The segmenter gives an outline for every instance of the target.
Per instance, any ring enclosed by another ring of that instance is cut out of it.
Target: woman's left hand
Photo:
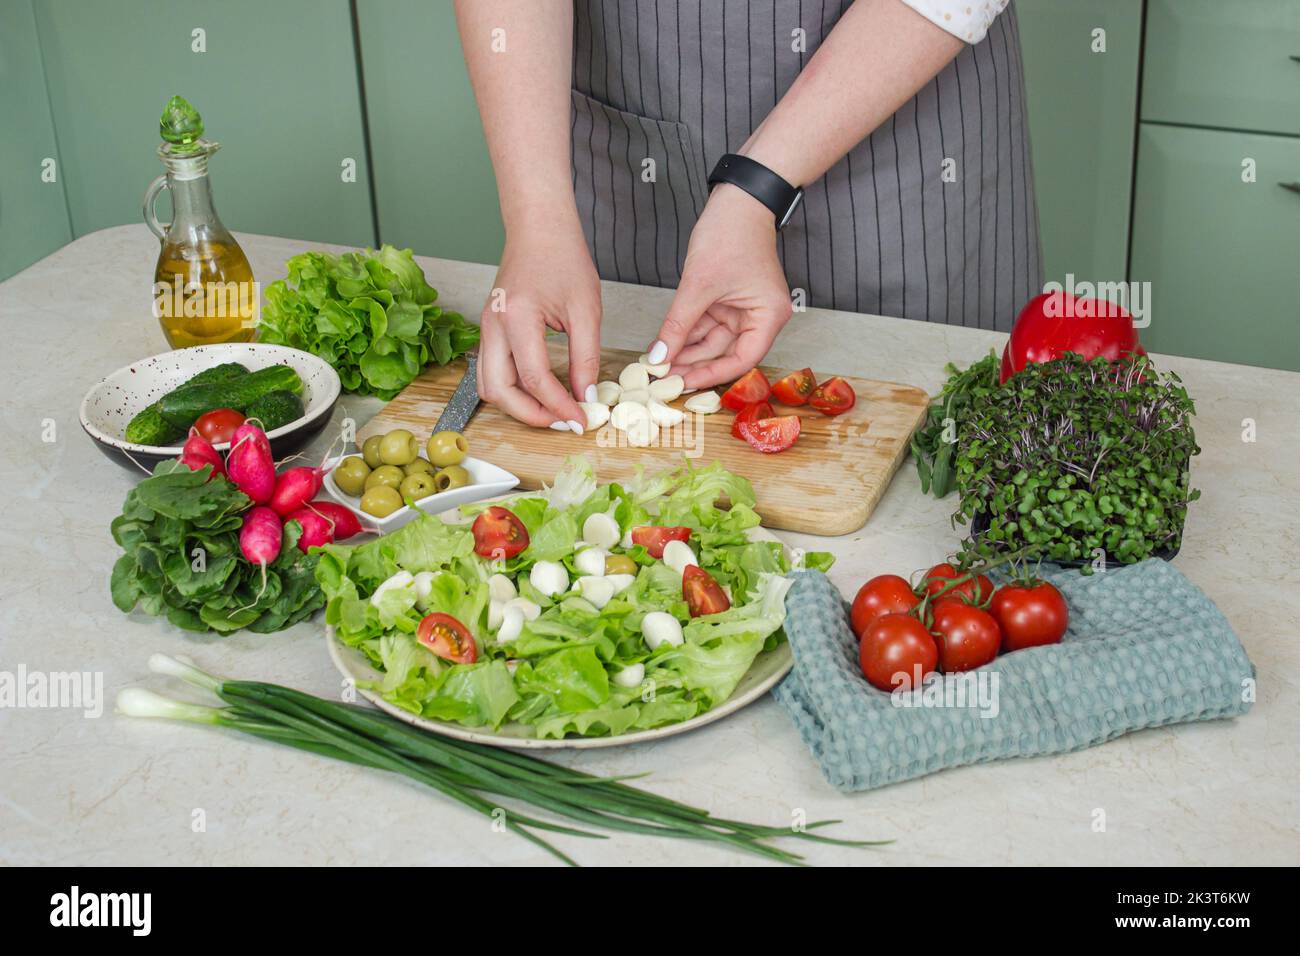
[[[674,373],[682,375],[687,388],[703,388],[734,380],[760,363],[793,311],[789,289],[776,251],[774,215],[759,202],[734,185],[724,184],[715,187],[692,233],[679,285],[659,334]]]

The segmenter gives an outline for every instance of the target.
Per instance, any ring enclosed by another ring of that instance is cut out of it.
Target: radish
[[[283,517],[306,506],[320,490],[322,485],[322,470],[304,466],[300,466],[287,470],[279,475],[269,502],[270,507]]]
[[[287,516],[286,521],[298,521],[303,531],[297,543],[302,552],[307,553],[310,548],[331,543],[334,539],[335,522],[308,506],[299,509]]]
[[[333,524],[333,540],[344,540],[368,530],[362,526],[358,518],[352,510],[335,502],[323,500],[310,502],[306,507],[320,514]]]
[[[265,505],[271,498],[276,488],[276,475],[268,441],[262,429],[246,422],[234,431],[231,448],[226,461],[226,476],[257,505]]]
[[[205,439],[196,429],[192,428],[178,461],[195,471],[201,470],[204,466],[212,466],[212,471],[209,480],[215,475],[225,475],[225,468],[221,457],[210,442]]]
[[[240,549],[243,556],[252,563],[260,565],[262,573],[262,588],[254,602],[260,598],[266,587],[266,566],[277,558],[281,549],[283,531],[281,519],[271,508],[259,505],[252,508],[245,514],[240,533]]]

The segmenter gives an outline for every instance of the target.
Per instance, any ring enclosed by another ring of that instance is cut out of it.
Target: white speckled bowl
[[[140,411],[202,370],[224,363],[239,362],[253,372],[277,364],[293,367],[303,381],[304,416],[267,434],[276,459],[294,453],[319,433],[328,423],[342,387],[337,373],[328,363],[310,353],[284,346],[255,343],[224,343],[177,350],[146,358],[116,371],[90,388],[80,406],[80,424],[106,456],[127,468],[136,468],[134,461],[150,469],[162,460],[179,457],[182,446],[146,446],[124,441],[126,424]],[[218,450],[227,450],[228,442],[215,445]]]

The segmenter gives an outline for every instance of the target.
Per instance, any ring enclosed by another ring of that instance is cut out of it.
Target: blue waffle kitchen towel
[[[787,598],[786,630],[794,656],[793,672],[772,691],[796,725],[830,783],[844,791],[867,790],[957,766],[999,759],[1067,752],[1092,746],[1137,729],[1245,714],[1253,697],[1254,668],[1222,613],[1197,587],[1165,561],[1154,559],[1084,578],[1077,570],[1044,568],[1042,576],[1060,588],[1070,607],[1070,627],[1062,643],[1005,654],[977,671],[942,677],[918,693],[892,695],[869,686],[862,677],[843,599],[823,573],[797,570]]]

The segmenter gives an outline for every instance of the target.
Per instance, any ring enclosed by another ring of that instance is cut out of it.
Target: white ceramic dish
[[[501,495],[518,486],[520,479],[507,471],[484,460],[466,457],[461,463],[471,477],[471,484],[418,499],[416,503],[423,512],[438,514],[465,504]],[[381,519],[360,510],[360,498],[344,493],[334,481],[334,469],[342,458],[330,460],[323,484],[327,493],[337,501],[355,512],[365,526],[376,529],[381,534],[396,530],[417,517],[419,512],[407,505]]]
[[[146,358],[118,370],[91,387],[80,404],[80,423],[104,454],[133,469],[132,459],[148,467],[181,454],[183,445],[163,446],[141,445],[125,441],[124,434],[127,424],[139,412],[199,372],[222,363],[239,362],[253,372],[276,364],[292,367],[303,381],[304,416],[267,434],[276,458],[296,452],[327,425],[342,388],[336,371],[323,360],[307,352],[284,346],[255,343],[227,343],[180,349]],[[215,445],[221,451],[228,449],[228,442]]]
[[[360,694],[380,709],[405,722],[430,732],[468,742],[515,749],[596,749],[657,740],[696,729],[726,717],[760,698],[789,673],[793,665],[792,653],[788,643],[782,643],[771,651],[760,653],[728,699],[714,708],[686,721],[657,728],[605,737],[568,737],[560,739],[541,739],[531,736],[531,727],[510,722],[497,730],[471,728],[458,724],[421,717],[388,702],[378,692],[357,686]],[[331,659],[341,675],[358,683],[383,679],[383,675],[371,665],[364,653],[343,643],[336,634],[332,626],[326,626],[326,641]],[[749,531],[754,540],[780,540],[762,527]]]

